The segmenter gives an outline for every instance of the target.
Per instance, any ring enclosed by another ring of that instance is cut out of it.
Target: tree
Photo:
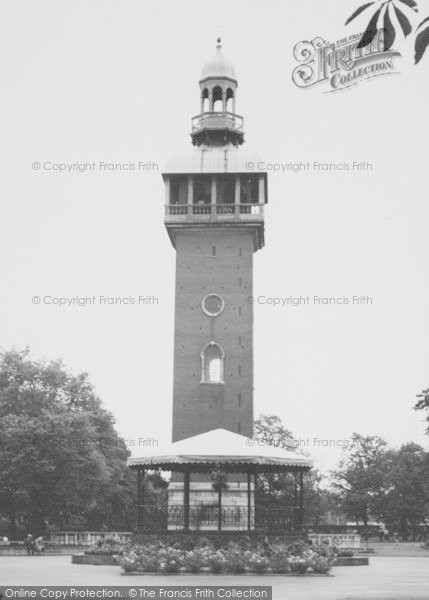
[[[131,480],[126,465],[128,452],[123,441],[117,436],[112,415],[104,409],[85,373],[75,376],[68,373],[61,361],[33,361],[28,349],[22,352],[13,350],[0,354],[0,511],[9,517],[11,538],[16,536],[16,514],[25,514],[34,533],[44,535],[47,530],[47,525],[65,527],[80,521],[83,525],[97,512],[103,515],[103,524],[112,523],[112,515],[131,508],[130,500],[134,495],[130,488]]]
[[[256,498],[261,502],[265,502],[293,505],[294,501],[294,479],[292,475],[288,473],[283,474],[271,473],[268,473],[259,475],[256,493]],[[290,450],[295,448],[293,434],[285,428],[279,416],[262,414],[254,423],[254,438],[260,445],[278,447]]]
[[[322,524],[327,512],[333,509],[334,505],[331,494],[324,486],[324,475],[313,468],[305,477],[304,509],[307,522],[311,522],[313,528],[317,529]],[[256,498],[260,503],[268,502],[272,505],[288,506],[296,506],[297,496],[295,476],[291,473],[277,474],[270,473],[259,476]],[[279,447],[289,451],[297,449],[297,442],[293,435],[283,424],[280,418],[275,415],[267,415],[263,414],[255,421],[254,428],[255,433],[254,437],[261,445]]]
[[[388,449],[385,441],[377,436],[364,436],[353,433],[353,445],[345,448],[337,470],[331,471],[332,483],[332,489],[337,496],[341,507],[347,514],[358,522],[362,520],[366,529],[371,515],[375,515],[383,511],[382,506],[385,501],[384,476]]]
[[[254,424],[254,438],[262,445],[285,448],[286,450],[295,449],[296,445],[294,438],[291,432],[285,428],[280,418],[275,415],[271,415],[261,414]]]
[[[411,528],[413,540],[416,540],[416,525],[423,521],[429,514],[429,456],[420,445],[412,443],[404,444],[399,450],[391,452],[391,458],[386,466],[385,474],[386,502],[383,518],[388,525],[398,531],[403,539],[409,539],[409,528]]]
[[[362,13],[367,13],[373,11],[372,15],[357,47],[363,48],[371,44],[376,36],[378,31],[382,28],[383,34],[383,47],[385,52],[392,48],[398,33],[405,38],[412,33],[414,28],[412,23],[414,14],[418,12],[418,4],[413,0],[380,0],[366,3],[357,8],[347,20],[346,26]],[[414,57],[416,65],[422,59],[429,45],[429,17],[425,17],[415,28],[415,36],[414,45],[415,55]]]
[[[426,434],[429,435],[429,387],[417,395],[418,400],[414,407],[414,410],[418,410],[425,411],[428,413],[426,416],[426,420],[428,424],[426,431]]]
[[[389,448],[384,440],[376,436],[366,437],[354,433],[355,445],[344,451],[338,470],[332,472],[332,487],[338,498],[341,507],[348,515],[357,521],[363,521],[366,528],[370,518],[381,520],[387,525],[390,531],[399,532],[403,539],[408,539],[410,527],[414,540],[416,536],[416,528],[429,514],[429,455],[423,448],[413,443],[404,444],[400,449]]]
[[[326,519],[328,512],[337,511],[337,504],[336,497],[327,488],[327,483],[326,478],[319,470],[313,469],[308,474],[306,480],[305,507],[305,514],[306,522],[311,524],[312,528],[317,532]]]

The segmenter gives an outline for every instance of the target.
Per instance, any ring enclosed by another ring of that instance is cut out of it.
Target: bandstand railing
[[[268,532],[290,532],[299,527],[300,523],[300,508],[291,506],[280,507],[276,506],[257,505],[250,508],[250,515],[247,506],[221,506],[221,516],[219,520],[219,508],[215,505],[191,505],[189,507],[189,530],[194,531],[247,531],[250,523],[252,529],[262,529]],[[138,521],[139,529],[145,531],[165,531],[170,530],[181,531],[185,529],[185,514],[184,505],[155,506],[149,505],[139,505],[138,510]]]

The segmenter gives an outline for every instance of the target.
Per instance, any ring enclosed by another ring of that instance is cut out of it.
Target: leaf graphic
[[[415,45],[415,65],[419,62],[423,56],[429,43],[429,27],[427,27],[417,35]]]
[[[362,48],[366,46],[371,43],[375,36],[377,32],[377,24],[379,16],[381,11],[381,6],[374,14],[369,23],[366,30],[363,35],[358,45],[357,44],[357,48]]]
[[[427,17],[418,25],[417,29],[418,29],[424,24],[429,21],[429,17]]]
[[[411,25],[408,19],[405,14],[401,11],[394,5],[393,4],[395,12],[395,13],[399,23],[400,23],[402,29],[405,37],[406,37],[411,33],[412,29]]]
[[[418,12],[417,3],[413,0],[400,0],[401,2],[405,4],[409,7],[413,9],[416,12]]]
[[[374,2],[370,2],[366,4],[359,7],[347,20],[345,24],[346,25],[347,25],[362,12],[368,7],[374,4]]]
[[[384,51],[388,51],[392,46],[396,37],[395,30],[392,24],[389,14],[389,5],[387,5],[384,16]]]

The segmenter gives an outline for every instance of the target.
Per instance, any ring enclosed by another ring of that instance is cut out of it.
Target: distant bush
[[[104,555],[108,556],[119,555],[123,553],[124,548],[126,545],[122,543],[118,540],[114,538],[99,538],[92,547],[84,551],[84,554],[91,555]]]

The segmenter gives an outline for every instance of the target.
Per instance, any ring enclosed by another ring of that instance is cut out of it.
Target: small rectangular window
[[[242,248],[240,248],[239,251],[239,255],[241,258],[242,254]]]
[[[216,257],[217,251],[216,246],[212,246],[212,257]]]
[[[241,430],[241,424],[239,421],[238,426],[238,431],[240,434]]]
[[[242,284],[242,279],[240,276],[239,281],[239,285],[241,288]]]
[[[242,310],[241,305],[238,309],[238,313],[240,317],[242,314]]]
[[[241,399],[242,401],[241,393],[238,393],[238,406],[241,407]]]
[[[242,341],[242,340],[241,336],[238,336],[238,342],[241,347]]]
[[[241,366],[240,364],[238,367],[238,374],[241,375],[241,370],[242,372]]]

